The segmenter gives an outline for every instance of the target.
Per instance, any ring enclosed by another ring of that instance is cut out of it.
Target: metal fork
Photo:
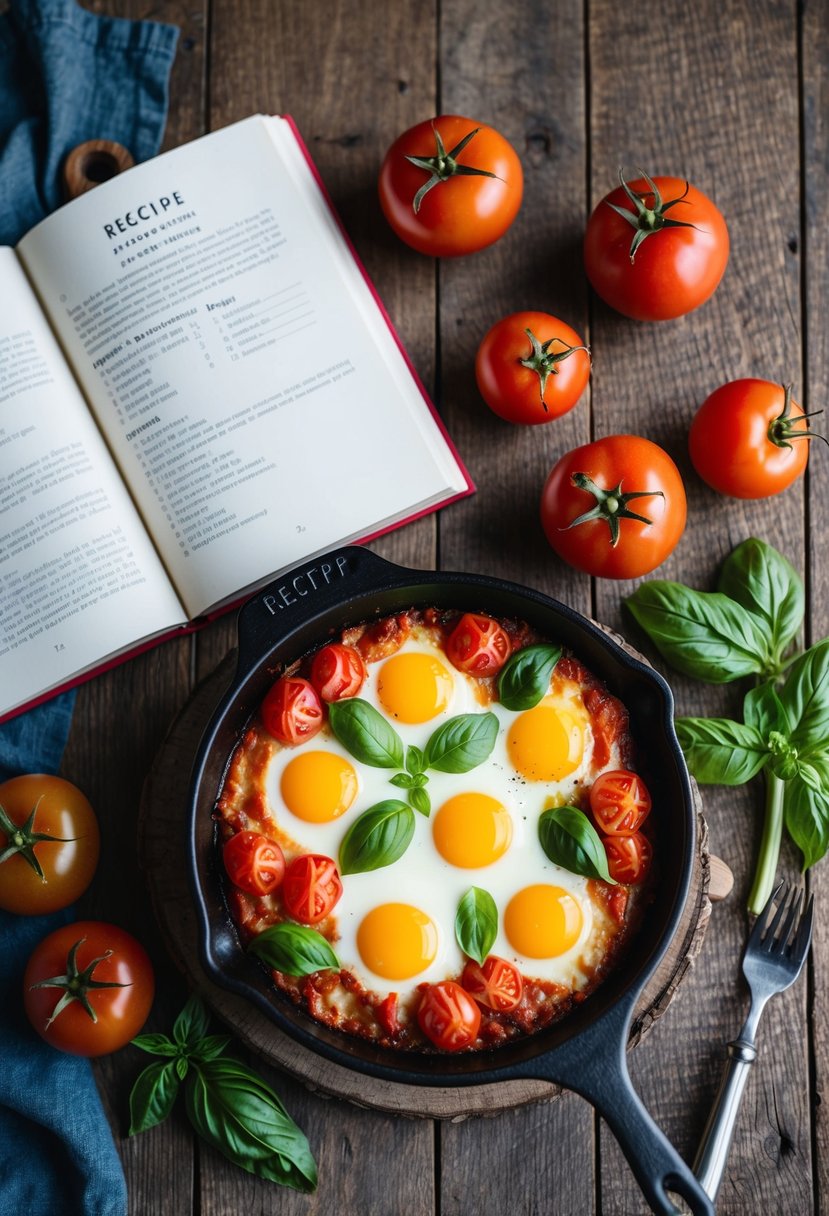
[[[751,993],[750,1011],[739,1037],[727,1046],[728,1055],[717,1095],[706,1125],[692,1168],[705,1192],[714,1200],[721,1184],[743,1093],[751,1066],[756,1058],[755,1036],[762,1011],[770,997],[792,986],[801,971],[811,944],[814,899],[810,896],[802,914],[803,891],[782,881],[773,892],[758,918],[748,939],[743,957],[742,968]],[[775,902],[777,907],[772,919]]]

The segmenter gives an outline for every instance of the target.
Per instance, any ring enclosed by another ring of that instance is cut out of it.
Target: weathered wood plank
[[[791,82],[798,76],[794,4],[669,7],[650,11],[646,20],[601,0],[590,6],[591,120],[591,178],[594,203],[612,186],[618,165],[686,175],[718,203],[729,223],[733,252],[725,278],[713,299],[698,312],[676,322],[646,327],[615,316],[597,300],[593,307],[594,409],[598,433],[633,431],[657,440],[674,456],[687,483],[690,525],[677,551],[656,575],[711,588],[718,561],[749,534],[768,538],[803,569],[803,500],[800,486],[773,502],[745,503],[724,500],[699,483],[687,458],[686,433],[695,408],[716,385],[743,375],[800,378],[798,229],[799,225],[798,112]],[[716,909],[700,965],[670,1013],[632,1063],[633,1076],[648,1105],[682,1152],[692,1155],[716,1086],[724,1043],[738,1031],[745,1005],[737,972],[746,930],[743,908],[754,859],[762,793],[752,789],[705,792],[712,849],[731,864],[738,880],[732,898]],[[724,1213],[757,1210],[798,1213],[811,1211],[811,1163],[806,1044],[802,1035],[802,989],[771,1005],[761,1032],[766,1054],[750,1083],[718,1209]],[[618,1149],[602,1134],[603,1211],[628,1215],[640,1204],[628,1172],[619,1169]],[[671,676],[681,713],[740,713],[737,691],[708,689]],[[596,589],[597,615],[613,624],[621,620],[619,600],[633,585],[600,583]]]

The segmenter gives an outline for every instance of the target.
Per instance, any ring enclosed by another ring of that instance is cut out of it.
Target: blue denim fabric
[[[60,175],[64,157],[77,144],[92,138],[112,139],[127,147],[138,162],[157,153],[166,120],[168,79],[179,31],[171,26],[97,16],[78,7],[73,0],[11,0],[10,9],[0,16],[0,244],[12,244],[62,202]],[[88,1062],[53,1050],[32,1031],[22,1011],[21,982],[26,960],[37,942],[74,915],[69,911],[49,916],[20,918],[0,911],[0,1216],[124,1216],[128,1205],[124,1176]],[[23,772],[57,772],[70,724],[75,695],[70,692],[0,727],[0,780]]]

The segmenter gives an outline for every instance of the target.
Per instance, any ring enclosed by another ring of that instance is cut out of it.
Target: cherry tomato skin
[[[429,985],[423,994],[417,1013],[418,1023],[423,1033],[435,1046],[445,1051],[456,1051],[464,1049],[474,1043],[479,1031],[481,1018],[480,1010],[474,999],[458,984],[452,980]]]
[[[296,858],[288,865],[283,882],[283,901],[291,918],[308,925],[318,924],[328,916],[342,895],[343,886],[336,864],[332,859],[323,855],[305,854]]]
[[[598,776],[591,788],[589,796],[590,808],[599,831],[609,836],[631,836],[637,832],[650,812],[652,804],[650,794],[641,777],[632,771],[620,769],[606,771]]]
[[[235,834],[225,843],[222,852],[224,866],[230,880],[243,891],[256,896],[264,896],[278,889],[283,880],[286,866],[284,855],[279,844],[260,834],[252,831],[243,831]]]
[[[610,876],[618,882],[628,885],[638,885],[644,882],[650,869],[652,858],[652,847],[648,839],[640,832],[625,836],[608,836],[603,838]]]
[[[497,1012],[510,1012],[520,1004],[523,991],[523,979],[517,967],[512,963],[497,956],[492,955],[487,957],[482,966],[473,960],[467,962],[462,975],[462,987],[481,1004]]]
[[[42,774],[32,774],[13,778],[0,785],[0,804],[14,824],[22,826],[37,806],[31,831],[64,839],[38,842],[33,846],[34,855],[42,870],[44,882],[21,853],[13,854],[0,864],[0,909],[19,914],[42,914],[62,909],[77,899],[89,886],[98,864],[100,840],[97,818],[86,796],[73,784],[58,777]],[[0,854],[9,843],[7,835],[0,827]]]
[[[611,307],[635,320],[654,321],[676,318],[696,309],[713,294],[725,271],[729,254],[728,230],[721,212],[707,196],[690,184],[684,199],[667,212],[669,217],[695,226],[671,228],[665,227],[648,235],[640,244],[631,263],[630,251],[634,228],[613,210],[613,204],[633,213],[633,206],[620,185],[601,200],[588,220],[584,244],[585,269],[595,292]],[[653,179],[666,202],[681,197],[687,185],[683,178],[659,176]],[[645,195],[649,206],[654,198],[643,178],[628,183],[634,193]]]
[[[379,193],[382,210],[391,227],[402,240],[420,253],[437,257],[454,257],[478,251],[498,240],[510,226],[519,210],[523,193],[523,174],[518,156],[507,140],[493,128],[462,116],[444,115],[409,128],[391,145],[384,159],[379,176]],[[414,211],[414,197],[429,178],[429,172],[414,165],[405,157],[433,158],[436,154],[435,128],[439,132],[447,153],[477,127],[477,133],[458,156],[458,163],[490,172],[494,177],[456,175],[438,183],[423,196],[418,212]]]
[[[684,530],[686,519],[686,498],[681,476],[670,456],[653,442],[635,435],[612,435],[567,452],[551,470],[541,495],[541,518],[545,534],[554,551],[572,566],[597,577],[625,579],[640,577],[658,567],[674,549]],[[574,521],[597,504],[593,494],[573,483],[573,475],[584,472],[605,491],[621,485],[623,492],[646,491],[649,496],[632,499],[630,509],[652,522],[645,523],[629,518],[619,518],[619,540],[615,547],[611,543],[611,530],[605,519],[595,519],[569,527]]]
[[[542,345],[554,338],[549,350],[552,355],[562,354],[568,347],[583,347],[582,339],[571,326],[544,312],[525,311],[511,314],[495,324],[484,337],[477,352],[475,367],[477,384],[482,397],[495,414],[509,422],[528,425],[543,424],[562,416],[575,406],[586,388],[590,373],[590,357],[585,349],[577,349],[555,363],[555,370],[548,373],[542,401],[540,378],[537,372],[522,365],[521,361],[531,357],[533,348],[525,330],[529,329]]]
[[[780,493],[801,476],[808,462],[809,440],[796,439],[786,448],[769,439],[769,427],[784,411],[785,391],[783,385],[760,379],[746,378],[726,383],[711,393],[699,408],[692,422],[689,434],[689,451],[693,465],[700,477],[718,493],[736,498],[751,499],[766,498]],[[804,416],[804,410],[792,399],[788,413],[793,421]],[[795,433],[808,433],[805,423],[795,428]]]
[[[490,618],[477,614],[463,614],[447,640],[445,648],[447,656],[458,670],[480,677],[497,674],[503,666],[511,652],[511,643],[504,629]]]
[[[322,701],[328,703],[357,695],[366,677],[366,668],[362,657],[356,648],[340,643],[330,643],[319,650],[313,657],[310,676],[311,682]]]
[[[283,676],[273,685],[262,702],[261,713],[266,729],[281,743],[288,746],[295,746],[313,737],[323,726],[323,709],[318,695],[311,682],[296,676]]]
[[[25,1011],[33,1027],[46,1042],[67,1053],[92,1057],[111,1053],[123,1046],[139,1033],[150,1011],[155,987],[153,969],[145,950],[133,936],[116,926],[98,921],[81,921],[62,927],[43,939],[32,953],[24,973],[23,994]],[[95,967],[92,977],[97,982],[114,982],[125,986],[90,990],[87,999],[97,1014],[94,1023],[79,1001],[73,1001],[62,1010],[50,1025],[46,1025],[62,995],[62,990],[54,987],[31,988],[36,982],[65,974],[70,949],[82,939],[76,956],[80,970],[109,951],[113,952]]]

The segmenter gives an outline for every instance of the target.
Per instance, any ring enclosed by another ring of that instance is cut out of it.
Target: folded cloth
[[[138,162],[157,153],[166,120],[168,78],[179,31],[171,26],[98,16],[78,7],[73,0],[13,0],[0,18],[0,244],[12,244],[62,202],[60,175],[63,161],[74,146],[89,139],[110,139],[125,145]],[[74,916],[71,910],[51,916],[23,917],[0,912],[0,1214],[19,1216],[123,1216],[128,1206],[124,1176],[88,1062],[53,1050],[32,1031],[22,1011],[21,982],[26,960],[37,942]],[[66,694],[0,727],[0,780],[24,772],[57,772],[69,728],[75,694]]]

